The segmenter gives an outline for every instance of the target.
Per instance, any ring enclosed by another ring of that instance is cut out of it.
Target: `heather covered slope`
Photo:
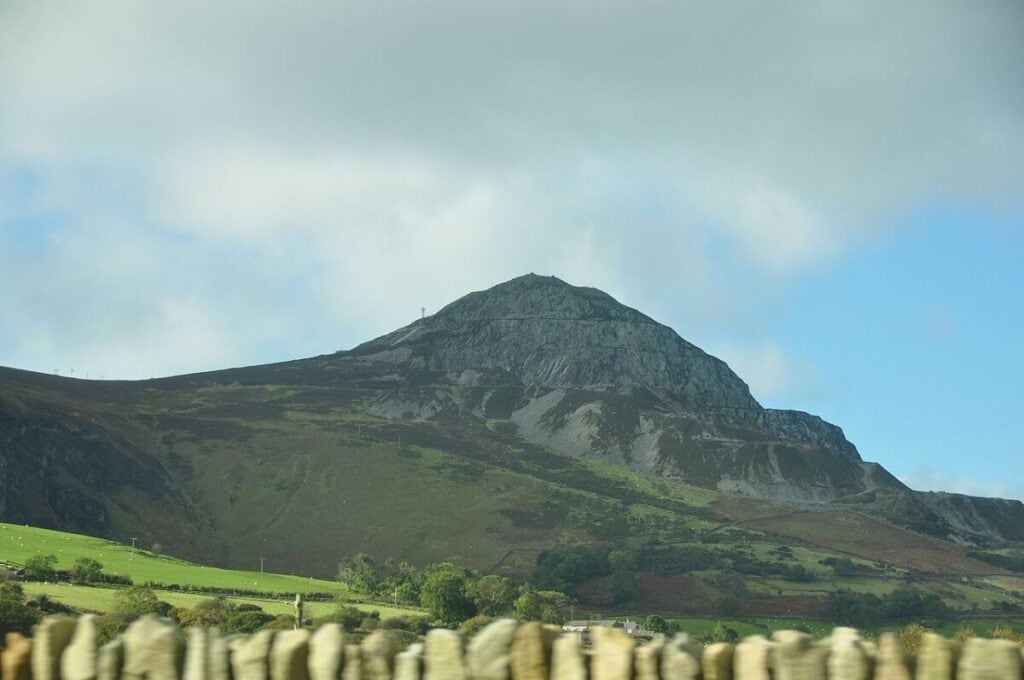
[[[250,566],[261,555],[288,571],[331,577],[340,558],[360,551],[422,563],[452,557],[472,567],[527,570],[539,550],[558,545],[640,546],[666,544],[700,545],[733,534],[712,532],[737,520],[717,501],[735,494],[774,503],[765,514],[815,511],[816,529],[839,537],[845,530],[842,513],[818,512],[834,507],[869,514],[887,526],[886,545],[901,541],[899,523],[932,536],[986,545],[1024,539],[1021,503],[915,494],[876,464],[864,462],[840,429],[806,413],[762,409],[730,368],[654,321],[595,290],[532,274],[465,297],[433,315],[349,351],[277,364],[136,382],[74,380],[0,368],[0,519],[162,544],[173,554],[225,566]],[[945,541],[925,541],[920,550],[937,553],[904,567],[934,573],[1004,573]],[[815,543],[798,527],[774,522],[733,536],[739,543]],[[882,554],[855,544],[850,554]],[[817,559],[841,553],[824,545]]]

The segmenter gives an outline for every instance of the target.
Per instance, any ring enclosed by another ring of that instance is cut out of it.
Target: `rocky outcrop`
[[[470,294],[443,308],[436,314],[356,348],[354,355],[373,355],[407,348],[410,352],[390,356],[407,358],[410,367],[442,372],[472,369],[500,369],[514,375],[523,385],[579,388],[635,385],[668,390],[698,409],[759,409],[746,384],[721,361],[680,338],[675,332],[595,289],[575,287],[553,277],[527,275],[499,285],[487,291]]]

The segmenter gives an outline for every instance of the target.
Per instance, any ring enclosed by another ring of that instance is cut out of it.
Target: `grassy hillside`
[[[702,558],[684,569],[675,558],[635,566],[640,590],[632,604],[652,612],[695,616],[715,615],[724,596],[740,592],[744,615],[817,616],[829,595],[838,588],[884,596],[906,583],[939,596],[954,610],[970,611],[1023,603],[1021,582],[1006,568],[972,559],[964,548],[891,525],[846,507],[784,505],[725,494],[604,462],[578,459],[521,441],[508,420],[447,416],[428,421],[376,416],[373,406],[385,391],[351,377],[338,383],[329,358],[199,376],[132,383],[94,383],[0,369],[0,433],[11,441],[4,450],[32,484],[0,479],[0,508],[36,508],[49,526],[95,524],[78,530],[118,539],[114,543],[4,525],[0,532],[0,558],[20,562],[34,554],[53,554],[68,568],[86,545],[108,571],[144,581],[275,592],[344,592],[332,579],[341,558],[360,552],[422,564],[450,559],[481,572],[529,578],[542,551],[583,546],[643,553],[654,548],[676,549]],[[610,577],[602,574],[581,585],[575,594],[586,605],[611,606]],[[144,548],[159,542],[168,554],[223,567],[205,567],[129,549],[130,535]],[[501,405],[497,389],[486,403],[504,418],[512,403]],[[302,577],[258,573],[260,556],[269,570],[306,574]],[[844,559],[848,573],[840,573],[826,561]]]
[[[136,585],[148,582],[205,588],[216,588],[246,590],[270,593],[318,593],[347,594],[345,586],[338,582],[268,572],[231,570],[195,564],[164,555],[157,555],[145,550],[133,550],[131,546],[103,539],[39,528],[0,523],[0,560],[22,565],[32,556],[52,554],[58,558],[57,569],[68,570],[77,558],[88,557],[103,563],[105,573],[129,576]]]

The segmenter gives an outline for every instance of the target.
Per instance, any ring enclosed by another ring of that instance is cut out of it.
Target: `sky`
[[[530,2],[180,2],[0,0],[0,364],[82,378],[144,378],[332,353],[391,330],[464,294],[531,271],[601,288],[730,363],[765,406],[809,410],[841,426],[866,459],[880,462],[912,486],[1024,499],[1024,449],[1019,434],[1024,358],[1024,5],[1017,0],[862,2]]]

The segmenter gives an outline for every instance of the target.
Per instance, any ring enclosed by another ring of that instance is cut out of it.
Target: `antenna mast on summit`
[[[421,307],[421,319],[425,318],[425,307]]]

